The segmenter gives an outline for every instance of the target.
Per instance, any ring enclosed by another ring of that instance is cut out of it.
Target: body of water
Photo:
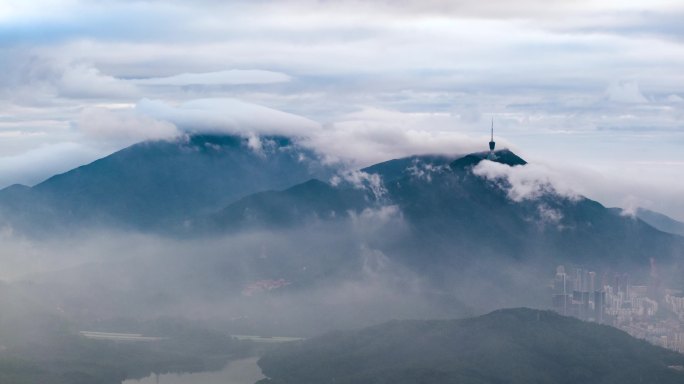
[[[151,375],[145,378],[138,380],[126,380],[121,384],[253,384],[264,377],[260,369],[257,364],[258,357],[236,360],[229,363],[220,371],[191,373],[169,374]]]

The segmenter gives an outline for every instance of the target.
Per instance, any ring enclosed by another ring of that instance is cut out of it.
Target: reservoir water
[[[145,378],[138,380],[125,380],[121,384],[253,384],[264,377],[260,369],[257,364],[258,357],[236,360],[229,363],[220,371],[191,373],[169,374],[151,375]]]

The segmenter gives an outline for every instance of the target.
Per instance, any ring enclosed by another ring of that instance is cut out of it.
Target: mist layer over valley
[[[170,140],[143,142],[33,186],[12,186],[0,191],[3,248],[0,327],[3,337],[1,354],[7,358],[52,364],[50,354],[36,354],[35,349],[70,350],[76,363],[85,348],[105,348],[91,357],[109,361],[107,380],[122,380],[170,370],[203,370],[225,361],[258,353],[261,347],[232,339],[228,335],[253,335],[311,337],[331,330],[364,327],[392,319],[449,318],[479,315],[501,307],[524,306],[542,308],[550,306],[548,283],[557,264],[577,265],[604,273],[630,273],[634,281],[648,284],[653,262],[662,270],[659,279],[670,286],[680,284],[684,238],[658,230],[638,218],[605,207],[543,177],[534,166],[507,149],[458,156],[420,155],[384,162],[359,170],[328,160],[291,138],[278,136],[189,135]],[[137,344],[130,353],[151,356],[155,361],[118,365],[108,359],[107,343],[89,347],[80,331],[132,334],[159,338],[176,346]],[[99,377],[76,364],[71,369],[92,378]],[[198,341],[206,339],[226,341],[207,345]],[[181,344],[174,334],[189,335]],[[56,374],[43,367],[46,376]]]

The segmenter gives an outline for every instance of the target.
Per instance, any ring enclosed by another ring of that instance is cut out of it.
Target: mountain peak
[[[479,152],[469,154],[452,162],[450,166],[455,169],[471,167],[476,165],[483,160],[488,160],[511,166],[528,164],[526,161],[508,149],[503,149],[491,152],[487,151]]]
[[[130,146],[98,160],[52,177],[33,187],[12,186],[0,191],[0,208],[13,226],[35,234],[39,228],[49,232],[56,227],[67,228],[72,222],[75,227],[84,224],[106,226],[110,225],[151,229],[164,228],[199,214],[213,212],[248,195],[263,191],[286,188],[313,178],[327,179],[335,170],[323,163],[315,152],[300,146],[287,137],[277,136],[248,137],[212,134],[208,135],[189,135],[173,140],[146,141]]]

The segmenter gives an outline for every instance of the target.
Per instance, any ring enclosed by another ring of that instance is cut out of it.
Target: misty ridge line
[[[4,223],[2,256],[7,289],[0,289],[0,296],[12,316],[4,330],[16,335],[12,352],[34,337],[47,338],[57,324],[66,329],[163,338],[134,348],[152,348],[177,341],[177,328],[194,335],[192,328],[219,330],[222,335],[254,335],[307,338],[332,330],[370,326],[392,319],[430,318],[443,319],[478,315],[502,307],[548,307],[548,274],[558,265],[584,265],[600,271],[629,271],[636,281],[648,279],[648,262],[653,257],[663,268],[663,283],[673,287],[681,282],[683,238],[664,232],[573,192],[571,186],[556,182],[553,175],[506,150],[473,153],[464,156],[420,155],[391,160],[354,171],[335,167],[291,138],[276,136],[189,135],[180,140],[146,141],[31,187],[14,187],[0,191],[0,207]],[[217,337],[231,356],[240,356],[243,346]],[[36,325],[26,320],[32,317],[51,320]],[[192,324],[179,326],[179,318]]]
[[[382,193],[382,181],[380,176],[375,174],[369,174],[359,170],[340,171],[350,165],[330,163],[340,161],[321,158],[320,154],[301,149],[300,139],[291,139],[280,136],[260,137],[252,134],[242,136],[190,135],[186,134],[176,138],[155,142],[184,146],[195,152],[198,148],[193,141],[200,140],[204,137],[212,137],[217,138],[224,137],[234,145],[245,146],[253,153],[247,153],[248,157],[252,157],[263,164],[273,160],[266,158],[278,152],[289,151],[293,152],[289,160],[293,162],[294,152],[299,151],[296,155],[296,162],[303,163],[308,167],[306,176],[298,175],[294,176],[292,181],[286,182],[277,182],[272,185],[256,186],[245,186],[239,194],[244,195],[261,190],[267,190],[273,187],[280,189],[290,187],[298,181],[304,181],[306,177],[319,177],[335,186],[342,180],[361,189],[364,184],[374,189],[375,198],[379,198]],[[26,187],[19,185],[14,185],[4,189],[0,194],[5,201],[9,200],[9,205],[16,203],[15,198],[21,200],[23,192],[47,195],[48,200],[52,197],[49,184],[67,184],[71,181],[63,180],[88,170],[88,168],[96,168],[112,158],[130,151],[135,147],[154,146],[155,141],[148,141],[136,145],[72,170],[49,178],[33,187]],[[234,193],[227,196],[211,197],[224,203],[205,202],[209,205],[213,204],[216,210],[222,207],[220,205],[235,199]],[[222,149],[220,144],[213,144],[209,140],[201,150],[214,150],[219,153]],[[241,180],[233,177],[230,181],[237,184],[245,182],[246,177]],[[45,207],[42,213],[49,214],[53,207]],[[141,198],[152,200],[157,197],[149,194]],[[93,191],[102,194],[98,198],[102,200],[107,200],[107,196],[98,191]],[[104,175],[97,176],[92,175],[101,181],[109,176]],[[312,167],[318,167],[320,172],[310,172]],[[253,167],[249,170],[254,173],[261,171]],[[164,177],[172,178],[175,176],[167,173]],[[40,208],[30,207],[29,210],[40,210]],[[7,231],[12,231],[11,226],[7,226]],[[44,197],[38,199],[39,206]],[[96,217],[98,213],[94,211],[92,216]],[[216,187],[213,183],[208,183],[209,186]],[[222,177],[218,174],[210,177]],[[312,165],[313,161],[321,163]],[[182,180],[191,182],[198,180]],[[135,176],[149,176],[145,174]],[[126,160],[113,160],[113,162]],[[101,188],[106,191],[106,186]],[[226,166],[232,166],[228,162]],[[72,210],[68,213],[73,215]]]
[[[182,217],[184,230],[199,227],[200,233],[208,228],[226,228],[233,231],[252,226],[257,229],[261,226],[276,229],[284,224],[308,225],[319,220],[333,220],[341,218],[364,223],[374,221],[381,227],[390,221],[400,224],[399,228],[413,225],[412,220],[407,220],[403,205],[395,203],[389,195],[388,184],[395,191],[402,187],[396,180],[403,178],[431,185],[434,177],[448,173],[453,157],[437,156],[418,156],[386,162],[358,171],[338,171],[317,163],[315,154],[298,149],[289,139],[277,137],[260,139],[258,146],[254,141],[255,137],[244,138],[228,136],[186,136],[182,141],[148,142],[124,150],[119,154],[136,159],[136,151],[151,151],[154,156],[180,156],[199,154],[215,161],[223,150],[235,151],[241,158],[230,157],[230,163],[239,160],[266,163],[286,160],[288,166],[306,166],[304,171],[300,168],[296,177],[301,179],[310,177],[312,168],[330,182],[310,182],[276,192],[264,192],[238,200],[231,204],[229,199],[225,200],[229,207],[208,209],[204,207],[197,208],[208,211],[209,219],[189,219]],[[525,161],[504,164],[470,156],[462,157],[458,166],[472,167],[472,174],[482,178],[505,193],[509,201],[520,203],[543,200],[544,196],[556,195],[568,199],[568,203],[577,203],[580,198],[566,185],[560,186],[542,170],[534,169],[530,164],[520,167]],[[573,227],[562,223],[564,216],[563,210],[547,202],[536,204],[532,217],[537,223],[537,229],[554,228],[562,232]],[[102,163],[110,162],[116,167],[124,167],[129,159],[113,160],[111,156],[68,173],[50,179],[44,184],[57,183],[57,192],[50,191],[48,186],[38,185],[35,190],[48,190],[48,196],[59,192],[59,187],[73,187],[65,179],[87,173],[89,167],[95,167],[97,172],[106,168]],[[74,218],[78,228],[78,220],[89,220],[96,211],[79,207],[84,213],[79,217],[73,206],[67,206],[68,214]],[[137,231],[158,220],[158,211],[151,211]],[[199,196],[205,199],[204,204],[217,206],[213,196]],[[243,175],[253,175],[263,170],[250,166]],[[98,205],[109,196],[90,196]],[[55,208],[48,206],[37,214],[52,214]],[[108,212],[104,212],[102,221],[94,224],[107,226]],[[179,220],[170,215],[166,222],[176,226]],[[297,205],[303,196],[307,196],[309,205]],[[185,202],[186,196],[179,195],[172,203]],[[64,216],[57,215],[54,222],[65,224]],[[229,181],[235,185],[244,180],[240,176]],[[287,211],[292,206],[301,208],[300,212]],[[286,187],[294,181],[283,180],[281,185]],[[159,197],[152,194],[144,205]],[[164,200],[165,209],[174,205]],[[193,173],[198,166],[190,163]],[[269,212],[263,215],[264,205]],[[147,177],[152,171],[141,173]],[[191,178],[189,182],[197,182],[197,178]],[[124,200],[116,208],[129,202]],[[31,228],[36,223],[29,220]],[[181,162],[180,167],[189,165]],[[277,157],[284,155],[284,160]]]
[[[194,262],[171,250],[182,244],[188,254],[203,252],[207,266],[225,265],[216,271],[231,270],[229,274],[212,273],[210,281],[235,278],[222,284],[236,296],[228,301],[242,302],[241,293],[253,282],[287,280],[285,290],[297,295],[298,287],[325,283],[326,269],[337,268],[329,282],[333,287],[351,277],[367,291],[350,286],[349,292],[370,291],[374,275],[381,283],[377,295],[387,295],[393,285],[412,280],[418,296],[446,290],[458,304],[454,308],[466,308],[478,301],[445,285],[448,276],[456,276],[474,286],[491,286],[492,282],[478,281],[488,264],[501,264],[497,271],[509,289],[513,285],[535,297],[524,275],[514,270],[555,268],[555,263],[591,261],[614,245],[610,252],[637,266],[650,254],[625,244],[607,244],[599,249],[584,240],[586,220],[612,221],[618,228],[642,225],[608,212],[598,204],[576,196],[533,169],[527,173],[524,161],[508,151],[499,152],[499,162],[485,160],[485,152],[454,159],[446,156],[417,156],[385,162],[357,171],[339,171],[319,161],[317,156],[283,137],[260,138],[257,146],[251,137],[196,135],[177,141],[146,142],[49,180],[31,189],[4,190],[5,213],[22,211],[25,228],[33,230],[44,224],[49,232],[56,227],[72,227],[71,238],[85,250],[61,261],[59,255],[51,265],[72,265],[77,276],[84,271],[83,262],[93,279],[134,291],[165,253],[174,254],[173,261],[185,266]],[[116,240],[109,240],[111,250],[96,260],[87,251],[109,235],[135,247],[125,260],[145,268],[132,274],[124,261],[116,261]],[[220,249],[191,239],[196,235],[215,237],[230,249],[242,241],[244,250],[223,255]],[[183,302],[191,303],[193,294],[166,288],[159,293],[171,300],[162,313]],[[588,247],[588,252],[578,254],[571,248],[558,247],[569,236]],[[283,189],[249,195],[249,188],[263,188],[276,180]],[[675,240],[656,241],[664,235],[652,234],[657,249],[665,249]],[[77,240],[99,226],[104,235],[93,237],[92,241]],[[264,240],[281,232],[282,244],[268,246]],[[298,255],[298,244],[315,243],[308,254]],[[312,176],[327,180],[295,184]],[[187,220],[187,213],[201,213],[201,219]],[[53,247],[57,254],[68,252],[68,246]],[[171,226],[172,232],[159,231],[159,223]],[[588,210],[578,222],[576,209]],[[134,242],[136,232],[151,234]],[[99,271],[99,264],[119,273]],[[187,231],[199,230],[186,242]],[[601,237],[593,227],[589,238]],[[74,190],[85,195],[75,200]],[[340,248],[333,252],[328,249],[332,244]],[[397,310],[413,310],[398,304]],[[354,300],[361,300],[363,295],[353,294]],[[672,259],[663,251],[663,261]],[[120,222],[110,220],[117,213]],[[180,231],[173,226],[184,223]],[[493,301],[483,307],[494,308]],[[131,221],[139,226],[126,227]],[[612,224],[602,228],[610,232]],[[197,287],[197,294],[207,288]],[[179,178],[179,184],[168,183]],[[50,257],[45,249],[43,259]]]
[[[327,177],[322,177],[335,187],[343,180],[361,189],[364,185],[372,189],[376,199],[380,198],[382,194],[382,178],[379,174],[367,173],[362,170],[338,171],[334,169],[340,169],[338,165],[331,164],[327,172]],[[233,140],[242,137],[243,143],[257,155],[266,159],[266,154],[273,154],[276,147],[278,151],[293,149],[282,147],[278,148],[277,140],[291,140],[283,137],[274,137],[276,141],[268,137],[263,138],[251,135],[237,136]],[[553,187],[551,181],[543,175],[532,175],[512,184],[512,190],[516,191],[520,186],[536,188]],[[43,185],[80,171],[87,167],[94,166],[113,156],[109,156],[78,168],[69,172],[51,177],[30,189],[34,190],[49,189]],[[423,169],[419,169],[421,163],[417,156],[413,156],[417,164],[408,169],[416,174],[421,173],[430,179],[430,172],[439,171],[438,168],[431,168],[433,164],[425,164]],[[319,159],[321,155],[311,152],[304,154],[300,152],[296,160],[300,162],[315,160],[324,162],[320,167],[324,168],[329,160]],[[194,137],[203,137],[200,135],[190,136],[186,134],[179,138],[169,139],[168,143],[190,144]],[[14,185],[3,190],[4,195],[11,195],[27,189],[22,186]],[[479,171],[482,165],[476,169],[476,174],[481,174],[487,177],[492,177],[491,173],[487,171]],[[203,144],[218,151],[222,150],[220,146],[208,142]],[[501,173],[507,167],[499,168],[499,174],[493,177],[510,177]],[[280,183],[280,187],[288,187],[292,185]],[[447,158],[455,159],[460,156],[451,155]],[[291,141],[292,147],[296,146],[295,141]],[[131,149],[130,148],[120,151],[121,153]],[[436,156],[430,155],[425,155],[429,158]],[[440,167],[445,167],[443,163]],[[321,176],[313,174],[311,176]],[[151,195],[150,199],[155,197]]]
[[[299,192],[309,195],[319,205],[306,207],[310,219],[333,219],[361,214],[372,215],[374,207],[403,214],[401,205],[397,205],[388,194],[387,185],[402,177],[432,183],[432,177],[450,171],[450,164],[457,156],[416,156],[389,161],[359,170],[343,171],[322,161],[318,155],[298,146],[295,141],[282,137],[255,137],[194,135],[177,140],[141,143],[69,172],[55,176],[32,188],[14,186],[0,192],[0,205],[5,205],[6,232],[13,233],[12,210],[20,211],[30,232],[38,221],[53,227],[76,225],[80,222],[114,228],[157,231],[172,228],[176,233],[199,228],[200,232],[215,227],[238,228],[242,225],[269,225],[267,219],[246,215],[250,204],[273,204],[268,198],[282,199]],[[465,156],[456,167],[472,167],[472,174],[483,178],[507,193],[508,198],[515,203],[538,200],[545,195],[556,195],[577,202],[581,197],[566,183],[543,167],[523,163],[508,164]],[[555,225],[562,229],[563,212],[545,203],[536,207],[541,226]],[[290,212],[280,212],[282,220],[304,220]],[[296,184],[309,178],[327,180],[316,184],[313,180],[303,184]],[[74,187],[81,193],[80,200],[73,198]],[[237,174],[226,173],[225,168],[237,169]],[[31,220],[31,214],[38,216],[42,220]],[[103,185],[94,185],[94,179]],[[151,159],[150,165],[143,164]]]

